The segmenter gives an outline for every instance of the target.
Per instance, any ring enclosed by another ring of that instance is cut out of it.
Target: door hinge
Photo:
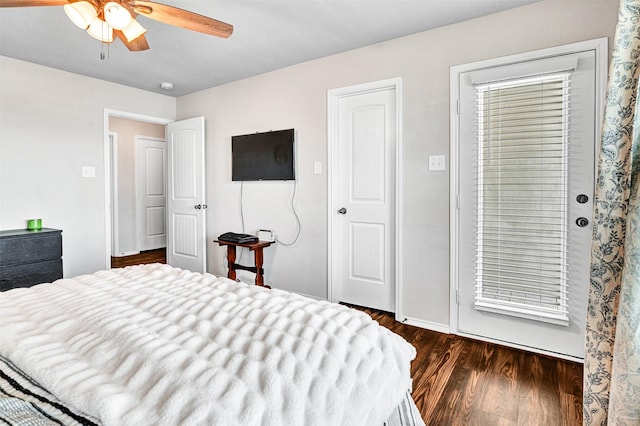
[[[456,304],[460,304],[459,291],[459,289],[456,289]]]
[[[456,210],[460,211],[460,198],[459,194],[456,194]]]
[[[456,102],[456,111],[457,115],[460,115],[460,99],[457,99]]]

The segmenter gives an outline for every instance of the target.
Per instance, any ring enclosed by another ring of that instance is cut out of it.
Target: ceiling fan
[[[225,38],[229,37],[233,31],[233,26],[224,22],[175,7],[150,1],[136,0],[0,0],[0,7],[64,6],[64,10],[71,21],[80,28],[86,30],[93,37],[108,44],[114,40],[114,36],[121,40],[130,51],[142,51],[150,48],[144,34],[147,30],[137,22],[136,17],[140,15],[171,25],[202,33]]]

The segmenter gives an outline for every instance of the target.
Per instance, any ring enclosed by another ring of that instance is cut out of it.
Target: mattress
[[[30,383],[54,395],[59,405],[97,425],[382,425],[399,412],[415,417],[415,407],[406,397],[411,385],[409,367],[416,350],[399,336],[374,322],[367,314],[346,307],[281,291],[246,285],[208,274],[200,274],[156,264],[115,269],[1,293],[0,355]],[[28,398],[7,398],[4,402],[20,412],[20,402]]]

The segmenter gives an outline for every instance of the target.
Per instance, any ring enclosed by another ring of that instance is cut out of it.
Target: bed
[[[153,263],[111,270],[0,293],[0,418],[9,424],[184,425],[424,425],[410,397],[410,363],[416,354],[414,347],[358,310],[325,301],[319,301],[283,291],[246,285],[209,274],[201,274]]]

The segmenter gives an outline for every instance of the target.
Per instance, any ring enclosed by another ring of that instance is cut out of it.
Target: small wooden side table
[[[255,284],[258,286],[262,286],[268,288],[272,288],[264,283],[263,254],[263,249],[273,244],[271,241],[259,241],[247,243],[237,243],[225,241],[213,240],[221,246],[227,246],[228,273],[227,277],[233,280],[236,280],[236,269],[246,270],[255,273]],[[236,259],[236,247],[245,247],[254,252],[254,260],[255,266],[246,266],[235,263]]]

